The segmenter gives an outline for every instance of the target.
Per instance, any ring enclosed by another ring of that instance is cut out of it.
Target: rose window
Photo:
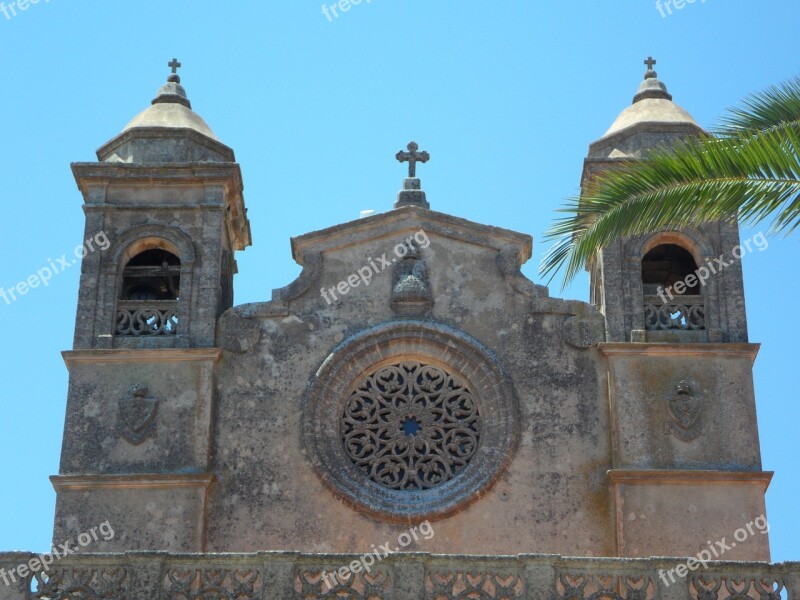
[[[303,399],[303,441],[309,460],[326,488],[350,507],[393,522],[443,518],[484,497],[509,464],[519,441],[519,405],[512,381],[490,349],[463,332],[442,323],[405,319],[376,325],[355,334],[331,350],[314,375]]]
[[[340,423],[341,439],[347,458],[371,480],[392,490],[426,490],[453,479],[468,465],[478,449],[482,428],[482,417],[472,393],[463,381],[440,368],[416,362],[382,367],[361,381],[346,401]]]

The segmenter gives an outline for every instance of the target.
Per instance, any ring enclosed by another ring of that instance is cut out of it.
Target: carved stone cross
[[[175,74],[177,73],[177,69],[181,67],[182,66],[180,62],[178,62],[177,58],[173,58],[168,64],[168,66],[172,69],[172,73]]]
[[[653,68],[657,63],[657,61],[651,57],[648,57],[644,62],[644,63],[648,68],[648,70],[653,70]]]
[[[416,178],[416,162],[426,163],[430,158],[428,151],[418,152],[419,147],[416,142],[412,141],[407,146],[408,152],[402,151],[398,152],[396,155],[397,160],[402,163],[407,161],[409,164],[409,178]]]

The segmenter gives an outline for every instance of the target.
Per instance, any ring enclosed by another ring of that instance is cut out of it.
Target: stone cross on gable
[[[648,68],[648,70],[653,70],[653,68],[657,63],[657,61],[651,57],[648,57],[644,62],[644,63]]]
[[[168,65],[171,69],[173,74],[177,74],[177,69],[181,67],[183,65],[176,59],[178,58],[173,58],[168,64]]]
[[[419,147],[416,142],[412,141],[407,146],[408,152],[402,151],[398,152],[396,155],[397,160],[402,163],[407,161],[409,164],[409,178],[416,178],[416,162],[426,163],[430,158],[428,151],[418,152]]]

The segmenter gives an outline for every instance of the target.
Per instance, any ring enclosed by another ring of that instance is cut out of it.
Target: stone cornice
[[[86,350],[74,350],[62,352],[62,356],[68,368],[80,364],[142,363],[208,362],[216,362],[222,354],[222,348],[197,348],[193,349],[181,348],[164,348],[162,349],[120,349]]]
[[[612,484],[651,484],[655,483],[674,484],[693,484],[697,485],[714,484],[758,483],[763,485],[764,492],[768,487],[775,472],[769,471],[730,471],[708,470],[677,470],[669,469],[659,470],[637,469],[612,469],[607,472],[609,480]]]
[[[172,210],[201,208],[211,210],[222,208],[226,209],[226,219],[235,250],[242,250],[252,243],[250,225],[247,218],[243,195],[243,183],[240,165],[234,162],[215,163],[207,162],[177,163],[148,163],[144,164],[109,162],[78,162],[71,165],[76,182],[84,198],[84,210],[102,209],[111,206],[116,210]],[[212,188],[216,186],[224,189],[224,194],[217,194],[215,190],[207,190],[206,199],[195,201],[160,203],[148,202],[108,203],[108,188],[113,184],[123,184],[129,187],[148,189],[158,186],[195,186],[199,184]]]
[[[737,343],[640,343],[617,342],[613,343],[602,343],[597,346],[604,356],[634,356],[663,357],[698,357],[702,356],[737,357],[746,357],[754,361],[760,348],[760,344]]]
[[[186,138],[199,145],[210,149],[234,160],[234,151],[228,146],[218,140],[209,137],[197,131],[183,127],[178,128],[172,127],[136,127],[122,132],[107,142],[96,151],[97,158],[110,154],[113,150],[129,141],[137,139],[165,139]]]
[[[703,128],[698,125],[692,123],[688,123],[641,121],[642,122],[633,123],[624,128],[614,132],[607,134],[591,143],[589,147],[589,157],[603,158],[600,156],[593,156],[593,153],[597,152],[599,148],[613,145],[623,139],[632,137],[641,133],[649,133],[682,134],[700,136],[709,134]]]
[[[243,189],[240,165],[234,162],[220,163],[154,163],[144,164],[109,162],[78,162],[70,164],[80,190],[85,193],[85,184],[106,185],[116,180],[139,183],[150,186],[157,182],[166,183],[196,183],[200,180],[204,183],[233,180],[237,192]]]
[[[111,475],[54,475],[49,478],[56,491],[73,490],[108,489],[140,489],[209,488],[215,481],[215,476],[210,473],[198,473],[194,474],[141,474]]]
[[[413,206],[406,206],[369,217],[360,219],[296,237],[291,240],[293,258],[297,261],[301,260],[302,256],[309,253],[328,252],[361,244],[374,239],[390,238],[394,240],[400,235],[421,229],[428,233],[502,251],[514,248],[520,264],[524,264],[532,255],[532,240],[531,236],[510,230],[481,224],[450,215]]]
[[[140,204],[123,206],[109,203],[101,204],[84,204],[83,209],[85,213],[100,212],[108,210],[112,210],[118,213],[127,212],[142,212],[151,213],[158,210],[220,212],[225,210],[225,206],[220,203],[219,205],[199,204],[153,203]]]

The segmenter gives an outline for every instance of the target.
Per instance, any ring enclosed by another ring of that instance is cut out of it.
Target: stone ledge
[[[63,351],[62,356],[68,368],[78,364],[127,363],[136,363],[149,362],[156,363],[217,361],[223,352],[221,348],[175,348],[135,349],[126,349],[78,350]]]
[[[54,475],[49,478],[56,491],[68,490],[109,489],[134,489],[138,488],[153,489],[185,488],[189,487],[208,488],[217,480],[213,474],[199,473],[195,474],[178,474],[174,475],[164,474],[99,475]]]
[[[612,469],[607,472],[610,482],[615,483],[631,484],[643,483],[696,484],[703,485],[709,483],[717,484],[722,483],[743,483],[754,482],[763,483],[765,492],[775,473],[771,471],[722,471],[716,470],[630,469]]]
[[[739,343],[670,343],[648,342],[614,342],[612,343],[602,343],[597,346],[604,356],[674,356],[685,357],[708,356],[735,357],[748,357],[754,362],[761,344]]]

